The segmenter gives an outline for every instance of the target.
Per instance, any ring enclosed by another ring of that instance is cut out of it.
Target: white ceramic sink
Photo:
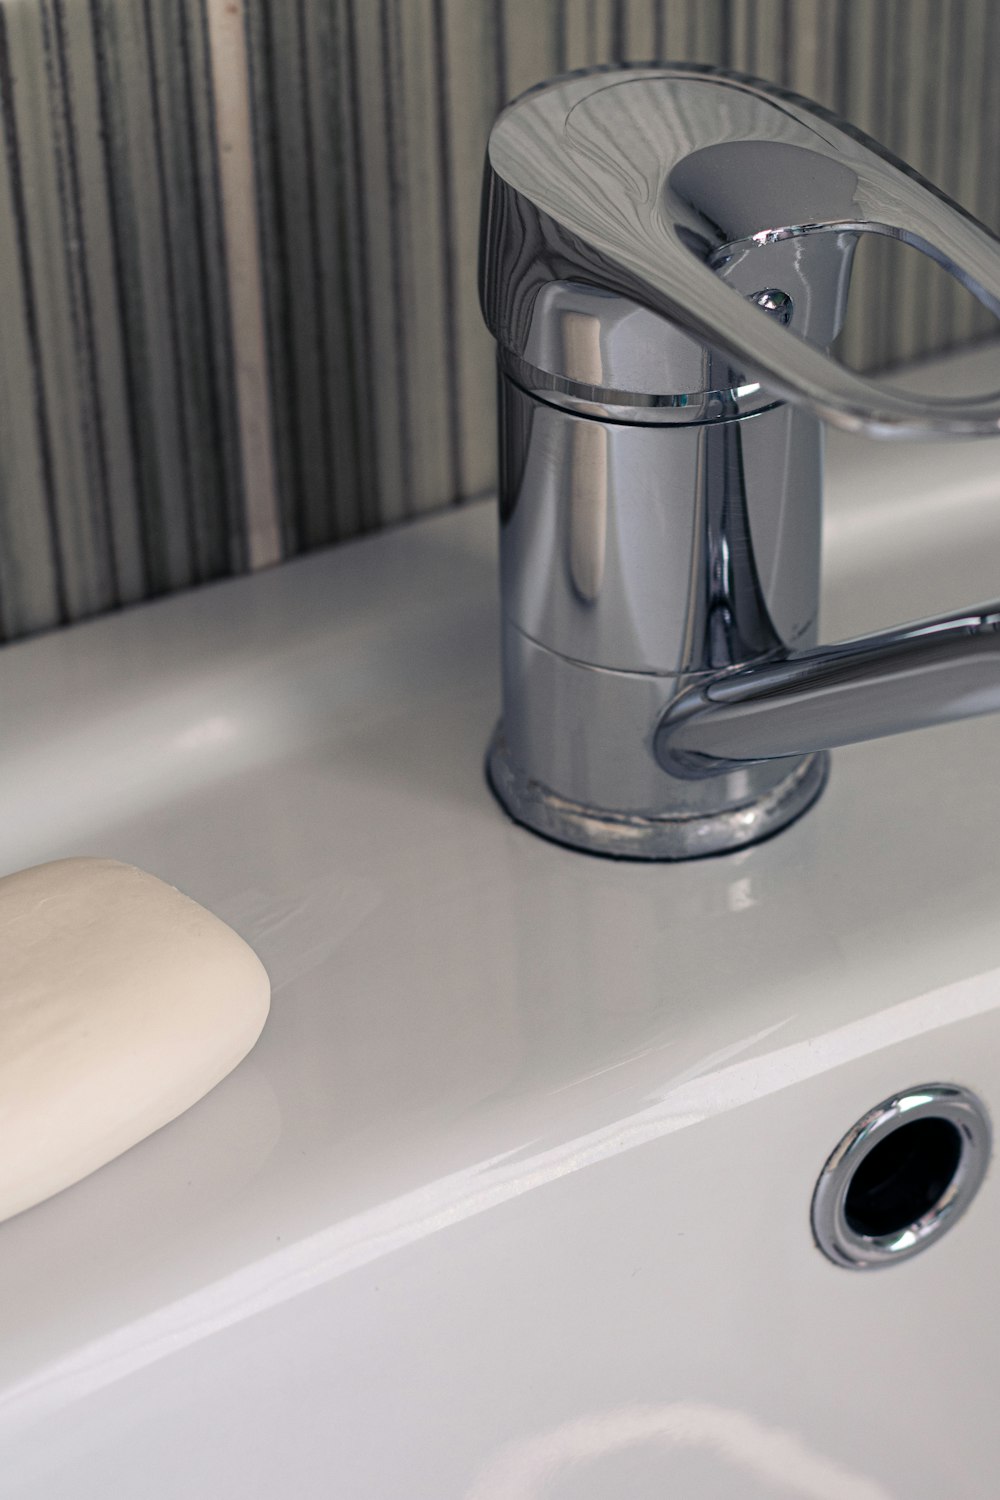
[[[626,866],[560,850],[506,821],[484,784],[481,760],[497,707],[494,515],[486,504],[0,652],[0,872],[76,852],[117,856],[169,880],[227,920],[259,951],[274,981],[273,1015],[249,1060],[188,1114],[77,1186],[0,1227],[0,1489],[6,1500],[336,1498],[340,1500],[773,1500],[992,1500],[1000,1467],[1000,1312],[994,1294],[1000,1203],[995,1172],[955,1230],[910,1262],[862,1275],[833,1267],[811,1240],[809,1199],[828,1152],[862,1112],[896,1090],[933,1079],[970,1086],[1000,1120],[1000,719],[980,720],[837,752],[829,789],[807,817],[769,843],[725,858],[678,866]],[[1000,595],[1000,447],[878,445],[830,438],[824,637],[833,638]],[[959,362],[994,386],[997,345]]]

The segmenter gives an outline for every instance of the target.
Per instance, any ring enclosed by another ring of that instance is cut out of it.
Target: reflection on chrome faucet
[[[854,253],[862,233],[890,235],[932,255],[994,311],[1000,311],[1000,241],[859,133],[813,105],[756,81],[699,67],[645,67],[576,73],[521,97],[498,118],[488,145],[481,262],[481,304],[499,350],[503,717],[490,751],[490,780],[512,816],[539,832],[582,849],[635,858],[684,858],[742,847],[781,829],[814,802],[825,782],[828,750],[836,745],[1000,708],[997,606],[834,647],[817,646],[822,466],[820,419],[877,436],[998,435],[1000,395],[916,397],[851,372],[825,353],[844,323]]]

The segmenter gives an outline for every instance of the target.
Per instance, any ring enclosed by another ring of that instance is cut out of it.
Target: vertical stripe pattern
[[[0,640],[281,559],[478,495],[494,485],[493,358],[475,296],[483,144],[497,108],[541,77],[614,60],[697,60],[758,74],[815,98],[876,136],[996,229],[1000,227],[1000,97],[992,65],[1000,47],[1000,9],[990,0],[164,0],[0,0]],[[918,253],[869,236],[860,249],[841,357],[872,370],[985,336],[993,321],[958,285]]]

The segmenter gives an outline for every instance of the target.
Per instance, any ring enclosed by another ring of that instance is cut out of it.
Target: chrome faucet
[[[920,249],[945,267],[994,312],[1000,312],[1000,241],[911,170],[819,107],[755,80],[699,66],[588,69],[531,90],[501,113],[488,140],[479,279],[485,319],[498,344],[504,709],[487,762],[493,789],[516,820],[577,848],[633,858],[678,859],[742,847],[785,827],[820,795],[831,747],[1000,708],[1000,603],[839,645],[817,646],[822,462],[820,419],[856,433],[910,437],[1000,435],[1000,391],[969,398],[914,396],[851,372],[826,352],[844,322],[854,250],[862,233],[890,235]]]

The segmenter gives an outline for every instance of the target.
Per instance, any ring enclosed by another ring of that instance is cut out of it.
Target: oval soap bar
[[[270,986],[265,969],[250,947],[222,921],[172,887],[134,867],[107,859],[74,858],[38,866],[0,879],[0,1220],[31,1206],[95,1170],[183,1112],[226,1076],[255,1044],[269,1011]]]

